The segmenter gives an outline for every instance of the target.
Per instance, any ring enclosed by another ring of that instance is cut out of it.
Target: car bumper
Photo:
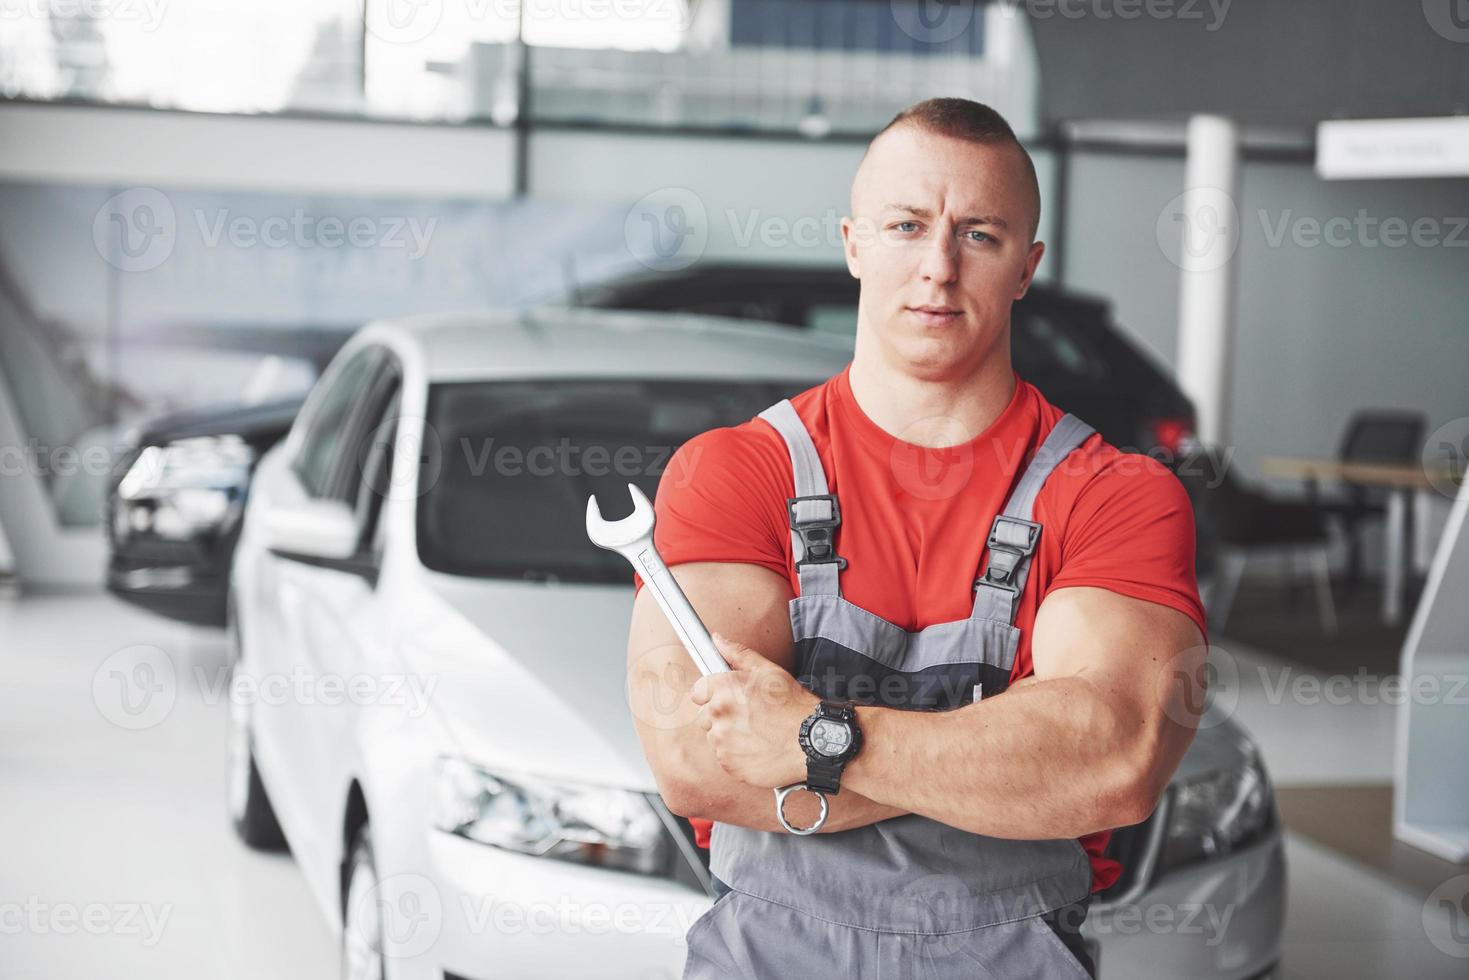
[[[1171,871],[1161,876],[1135,901],[1094,908],[1083,926],[1083,935],[1100,943],[1100,980],[1162,975],[1177,980],[1245,980],[1269,974],[1281,957],[1286,900],[1286,873],[1282,839],[1278,831],[1258,843],[1226,858]]]
[[[686,929],[712,904],[708,896],[673,882],[634,874],[591,868],[562,861],[520,855],[436,831],[428,844],[432,874],[442,906],[440,931],[430,950],[408,963],[388,963],[390,978],[487,980],[542,980],[547,977],[595,976],[599,980],[675,980],[683,973]]]
[[[686,929],[711,905],[709,897],[668,881],[515,854],[436,831],[429,840],[430,874],[439,908],[431,944],[410,958],[388,957],[388,977],[394,980],[538,980],[548,977],[595,976],[600,980],[676,980],[683,971]],[[1285,907],[1285,867],[1281,837],[1277,832],[1259,843],[1221,860],[1168,872],[1135,901],[1095,907],[1083,927],[1083,935],[1100,946],[1100,980],[1164,975],[1174,980],[1247,980],[1268,975],[1280,959]]]

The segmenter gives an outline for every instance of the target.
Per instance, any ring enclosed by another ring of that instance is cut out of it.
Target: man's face
[[[919,378],[939,380],[968,376],[992,352],[1007,351],[1010,305],[1026,293],[1045,246],[1031,242],[1036,203],[1020,153],[1012,146],[979,144],[934,134],[912,125],[901,125],[882,135],[870,148],[853,184],[852,217],[842,222],[849,271],[860,280],[860,329],[884,361]]]

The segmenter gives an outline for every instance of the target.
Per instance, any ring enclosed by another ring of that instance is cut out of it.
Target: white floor
[[[222,644],[216,634],[168,623],[102,595],[0,598],[0,919],[0,975],[7,980],[66,978],[328,978],[336,975],[336,952],[325,922],[288,857],[253,853],[235,840],[222,806],[225,705],[196,680],[222,666]],[[1290,980],[1409,977],[1419,980],[1469,977],[1469,959],[1452,959],[1428,941],[1421,898],[1301,838],[1287,842],[1291,881],[1284,976]],[[1335,782],[1386,778],[1390,771],[1393,710],[1387,705],[1302,705],[1295,696],[1278,697],[1282,666],[1255,652],[1231,649],[1238,671],[1236,715],[1260,740],[1278,783]],[[145,716],[119,699],[114,653],[142,643],[162,648],[176,667],[176,683],[157,680],[160,696]]]

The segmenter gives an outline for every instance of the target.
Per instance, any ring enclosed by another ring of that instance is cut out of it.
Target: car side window
[[[377,349],[369,349],[355,354],[331,382],[314,409],[293,467],[308,493],[316,498],[329,494],[331,478],[337,464],[342,446],[342,439],[354,405],[368,389],[381,356]]]
[[[401,397],[401,385],[398,373],[391,369],[384,372],[384,378],[374,397],[375,410],[367,417],[355,455],[358,465],[354,467],[348,487],[359,531],[359,547],[375,554],[381,554],[380,517],[384,502],[392,491],[393,465]]]

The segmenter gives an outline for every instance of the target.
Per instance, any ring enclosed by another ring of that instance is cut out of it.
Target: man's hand
[[[715,633],[715,644],[732,669],[728,672],[699,678],[690,691],[691,700],[700,707],[696,723],[703,729],[721,768],[744,783],[763,788],[773,788],[804,780],[807,764],[797,738],[801,722],[814,711],[820,700],[799,684],[789,672],[754,650]]]

